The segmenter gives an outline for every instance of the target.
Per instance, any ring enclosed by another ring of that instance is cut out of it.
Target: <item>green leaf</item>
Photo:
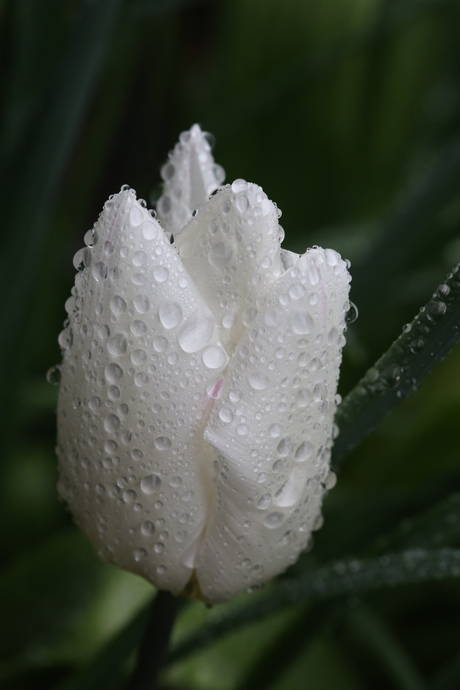
[[[346,397],[338,408],[335,420],[340,432],[333,449],[333,464],[335,468],[351,450],[401,401],[417,389],[423,380],[460,340],[460,281],[459,266],[456,266],[434,293],[432,298],[411,323],[405,326],[401,335],[366,374]]]
[[[304,604],[314,601],[325,601],[342,597],[352,594],[361,596],[368,592],[384,588],[460,577],[460,550],[452,549],[427,550],[415,549],[398,553],[386,554],[377,558],[368,558],[337,561],[297,578],[287,578],[278,583],[271,591],[248,604],[230,605],[213,617],[205,627],[182,640],[171,652],[170,662],[183,657],[211,643],[222,636],[289,606]]]

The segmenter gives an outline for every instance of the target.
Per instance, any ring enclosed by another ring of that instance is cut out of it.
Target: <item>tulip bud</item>
[[[350,279],[346,264],[334,250],[313,248],[301,256],[280,250],[279,212],[260,187],[238,180],[207,197],[217,180],[214,159],[198,125],[182,137],[163,171],[165,190],[158,206],[162,222],[177,238],[173,245],[162,226],[128,187],[109,199],[74,262],[78,270],[71,298],[66,302],[69,320],[59,339],[63,354],[58,410],[59,492],[102,559],[143,576],[159,588],[178,594],[186,590],[210,603],[221,602],[284,571],[306,547],[320,515],[322,501],[328,482],[333,420]],[[192,218],[193,205],[201,206]]]

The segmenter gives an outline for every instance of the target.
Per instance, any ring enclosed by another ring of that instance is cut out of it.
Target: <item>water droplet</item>
[[[133,555],[136,562],[138,562],[145,558],[147,555],[147,551],[143,548],[137,548],[133,551]]]
[[[143,237],[148,241],[154,240],[158,235],[159,231],[159,227],[157,223],[153,220],[149,220],[145,220],[142,224],[141,228]]]
[[[130,328],[131,333],[135,336],[138,337],[142,336],[146,334],[148,329],[147,328],[146,323],[142,321],[137,319],[131,323]]]
[[[309,441],[305,441],[300,444],[296,450],[295,455],[295,460],[299,462],[303,462],[310,458],[312,453],[313,447]]]
[[[223,407],[222,407],[219,412],[219,418],[225,423],[230,423],[232,422],[234,417],[233,413],[229,408]]]
[[[130,356],[131,361],[135,366],[139,366],[145,363],[147,359],[147,356],[145,351],[141,349],[137,349],[132,352]]]
[[[118,416],[114,414],[108,414],[104,420],[104,428],[107,432],[112,433],[116,432],[120,426],[120,420]]]
[[[293,284],[295,285],[291,285],[288,291],[289,296],[292,300],[296,300],[304,298],[306,294],[306,291],[303,285],[299,284]]]
[[[178,335],[178,343],[182,350],[187,353],[192,353],[197,352],[207,345],[213,336],[215,325],[213,317],[209,314],[196,312],[185,323]]]
[[[171,447],[172,443],[170,438],[166,436],[158,436],[154,441],[154,445],[158,450],[162,451],[166,450]]]
[[[290,436],[285,436],[279,443],[277,447],[277,451],[279,456],[282,457],[287,457],[292,451],[292,440]]]
[[[124,373],[122,368],[118,364],[110,363],[105,369],[105,377],[109,383],[116,383],[122,378]]]
[[[165,329],[169,330],[179,325],[182,320],[182,310],[179,304],[175,302],[170,301],[164,302],[159,306],[159,315],[160,321]]]
[[[282,431],[282,428],[280,424],[272,424],[270,427],[269,432],[271,437],[276,438],[280,436]]]
[[[107,276],[108,270],[107,266],[104,262],[98,261],[92,268],[92,274],[95,280],[99,282],[104,280]]]
[[[264,521],[265,526],[271,529],[274,529],[280,526],[284,521],[285,517],[283,513],[279,512],[274,512],[267,515]]]
[[[107,454],[112,455],[116,452],[118,448],[118,444],[113,440],[109,440],[105,442],[104,446],[104,450]]]
[[[112,313],[116,316],[121,315],[126,310],[127,306],[126,302],[121,296],[117,295],[111,299],[110,304],[110,309]]]
[[[156,491],[161,485],[161,478],[156,474],[150,474],[142,478],[140,485],[141,489],[145,494],[150,495]]]
[[[113,336],[109,337],[107,341],[107,349],[110,354],[115,357],[120,357],[124,355],[127,350],[127,346],[128,342],[127,337],[124,333],[118,333]]]
[[[125,503],[130,504],[131,504],[135,501],[137,497],[137,493],[133,490],[129,489],[123,492],[122,497]]]
[[[134,266],[138,267],[142,266],[145,262],[147,258],[147,255],[142,251],[138,251],[133,254],[132,259],[131,259]]]
[[[157,336],[153,339],[152,343],[153,347],[154,348],[156,352],[164,352],[168,347],[169,343],[167,339],[163,336]]]
[[[271,495],[267,493],[267,494],[262,495],[257,504],[257,507],[262,510],[265,510],[271,505],[272,499]]]
[[[203,362],[207,368],[212,369],[219,369],[223,368],[226,364],[228,358],[225,352],[219,347],[213,345],[206,347],[203,351],[202,356]]]
[[[71,348],[73,341],[73,334],[72,330],[69,326],[59,333],[58,339],[58,343],[63,350],[67,350]]]
[[[147,520],[142,523],[141,527],[141,531],[142,535],[147,537],[152,536],[155,532],[155,526],[153,522]]]
[[[142,387],[148,384],[149,381],[149,377],[147,373],[143,372],[137,372],[134,376],[134,382],[137,387]]]
[[[345,320],[346,324],[351,324],[355,322],[357,320],[358,316],[358,310],[355,304],[354,303],[350,301],[348,309],[345,315]]]
[[[266,389],[269,385],[270,381],[269,377],[264,374],[260,372],[254,372],[248,375],[248,381],[251,387],[256,390],[262,390]]]
[[[163,283],[167,280],[169,276],[169,272],[167,268],[163,266],[159,266],[153,269],[153,276],[155,280],[159,283]]]
[[[134,308],[135,306],[136,311],[143,314],[148,312],[150,307],[149,301],[146,295],[139,295],[134,298],[133,302]]]
[[[52,385],[59,385],[61,378],[61,367],[59,364],[48,369],[46,373],[46,381]]]

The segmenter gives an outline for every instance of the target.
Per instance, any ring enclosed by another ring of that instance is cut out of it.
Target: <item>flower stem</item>
[[[136,668],[125,690],[154,690],[157,686],[157,678],[165,661],[171,635],[178,607],[178,600],[167,591],[159,591],[154,599],[144,636],[139,648]]]

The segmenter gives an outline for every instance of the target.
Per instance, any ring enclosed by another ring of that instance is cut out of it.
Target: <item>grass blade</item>
[[[445,283],[440,285],[427,305],[422,308],[411,324],[405,326],[401,335],[344,399],[337,412],[336,419],[340,432],[333,449],[333,464],[335,468],[351,450],[401,401],[417,389],[423,380],[460,340],[460,282],[459,265],[447,277]]]
[[[219,638],[252,622],[274,613],[288,606],[299,605],[315,601],[327,601],[352,594],[361,596],[369,592],[384,588],[460,577],[460,549],[446,549],[432,550],[415,549],[397,553],[384,555],[380,557],[337,561],[298,578],[282,580],[271,592],[260,596],[249,604],[229,606],[222,612],[212,617],[207,625],[181,641],[172,651],[169,658],[170,663],[208,645]]]

